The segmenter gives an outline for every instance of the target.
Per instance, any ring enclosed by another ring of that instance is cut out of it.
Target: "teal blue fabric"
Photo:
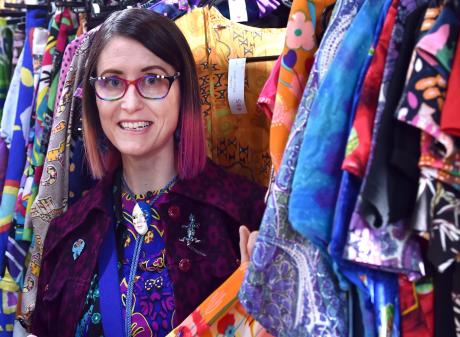
[[[300,151],[297,168],[294,177],[289,205],[289,219],[294,229],[325,251],[330,240],[334,213],[341,177],[341,166],[344,156],[350,121],[354,94],[361,71],[365,65],[369,50],[372,45],[378,25],[380,13],[389,5],[387,0],[366,0],[355,18],[342,43],[336,57],[332,63],[313,103]]]

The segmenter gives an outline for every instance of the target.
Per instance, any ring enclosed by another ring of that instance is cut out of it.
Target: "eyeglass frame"
[[[180,77],[180,72],[177,72],[172,75],[166,75],[150,74],[144,75],[136,79],[132,80],[125,79],[121,77],[117,76],[106,76],[90,77],[89,80],[90,84],[94,89],[96,96],[100,99],[104,101],[116,101],[122,99],[125,95],[130,85],[134,85],[138,94],[142,97],[146,99],[153,100],[157,100],[164,99],[169,93],[172,85],[176,79]],[[169,82],[168,90],[164,96],[156,98],[148,97],[144,96],[138,86],[139,81],[143,79],[145,76],[149,76],[154,77],[157,79],[167,79]],[[124,91],[119,98],[111,99],[102,98],[97,92],[95,85],[96,81],[101,80],[109,79],[110,78],[115,78],[122,81],[125,85]]]

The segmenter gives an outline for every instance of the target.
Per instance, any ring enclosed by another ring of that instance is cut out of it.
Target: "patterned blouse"
[[[164,336],[172,330],[172,324],[175,307],[172,282],[165,264],[164,222],[162,222],[157,211],[159,205],[166,202],[169,197],[168,193],[171,188],[160,196],[151,207],[152,220],[143,242],[133,288],[133,311],[131,323],[132,336],[141,337]],[[123,314],[125,318],[125,306],[130,266],[137,235],[132,223],[132,212],[136,203],[128,193],[123,192],[121,198],[122,218],[117,230],[117,236],[121,254],[118,266],[120,280],[120,288]],[[95,273],[88,292],[82,317],[77,327],[75,337],[104,336],[100,308],[99,285],[99,275]],[[150,204],[159,191],[144,195],[136,195],[136,200],[143,200]]]

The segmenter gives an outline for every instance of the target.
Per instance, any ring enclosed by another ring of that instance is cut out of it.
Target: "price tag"
[[[247,22],[248,18],[246,4],[245,0],[228,0],[230,19],[235,22]]]
[[[100,11],[100,7],[99,4],[95,3],[92,3],[93,10],[94,14],[98,14],[102,11]]]
[[[236,59],[229,59],[228,86],[228,98],[230,109],[233,114],[242,114],[247,113],[244,97],[245,77],[245,70],[246,58],[238,58]]]

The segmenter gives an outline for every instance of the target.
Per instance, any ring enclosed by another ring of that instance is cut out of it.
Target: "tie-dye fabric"
[[[362,6],[345,37],[331,66],[320,88],[313,104],[301,147],[299,158],[299,163],[295,172],[289,206],[289,219],[294,229],[325,251],[330,240],[334,212],[340,183],[341,169],[350,122],[350,113],[354,93],[359,76],[373,42],[380,13],[387,10],[391,2],[382,0],[368,0]]]

